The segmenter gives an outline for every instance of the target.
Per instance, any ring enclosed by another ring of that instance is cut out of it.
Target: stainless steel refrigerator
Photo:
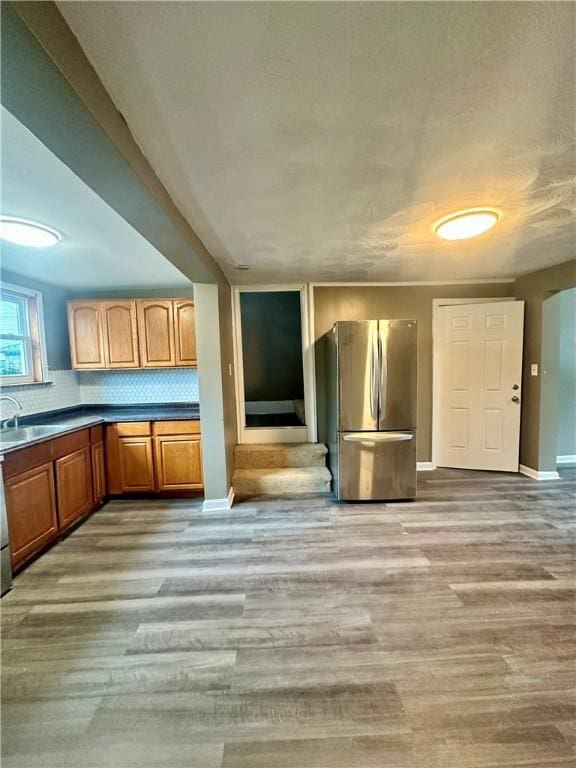
[[[417,362],[417,320],[374,320],[355,322],[337,322],[325,338],[325,408],[321,436],[329,447],[329,465],[333,476],[335,493],[340,500],[384,500],[413,498],[416,494]]]

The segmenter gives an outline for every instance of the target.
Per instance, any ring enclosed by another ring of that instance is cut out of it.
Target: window
[[[41,295],[39,292],[2,283],[0,290],[0,384],[5,385],[26,384],[44,381],[44,354]]]

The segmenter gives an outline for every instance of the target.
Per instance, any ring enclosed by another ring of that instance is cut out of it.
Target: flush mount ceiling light
[[[22,246],[37,248],[42,248],[54,246],[62,239],[62,235],[54,229],[30,220],[16,217],[2,215],[0,218],[0,238],[7,241]]]
[[[496,224],[500,217],[500,215],[496,210],[483,208],[476,208],[457,212],[445,217],[434,225],[434,231],[441,238],[448,240],[460,240],[475,237],[491,229]]]

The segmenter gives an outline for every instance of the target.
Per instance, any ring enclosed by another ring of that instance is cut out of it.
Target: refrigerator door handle
[[[380,416],[381,423],[386,418],[387,404],[388,374],[387,345],[387,340],[388,328],[387,323],[379,322],[379,331],[378,335],[380,366],[379,382]]]
[[[370,363],[371,367],[370,374],[370,406],[372,418],[377,422],[378,420],[378,403],[379,361],[378,338],[378,333],[377,329],[371,331],[371,359]]]
[[[385,443],[409,441],[414,439],[414,433],[398,432],[370,433],[361,432],[356,433],[350,433],[343,436],[343,440],[347,442],[356,442],[366,444]]]

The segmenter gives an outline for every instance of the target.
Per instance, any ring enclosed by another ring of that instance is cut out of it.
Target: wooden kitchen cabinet
[[[5,479],[5,493],[12,566],[16,567],[44,548],[58,537],[58,523],[52,461]]]
[[[174,322],[174,302],[170,300],[153,300],[139,299],[137,303],[139,338],[141,363],[142,367],[171,367],[176,365]]]
[[[104,456],[104,445],[101,440],[91,445],[92,484],[93,500],[95,506],[99,506],[102,502],[106,493],[105,461]]]
[[[31,558],[66,534],[74,523],[80,520],[102,503],[106,492],[106,481],[104,457],[104,430],[100,424],[92,427],[73,431],[5,454],[2,466],[4,480],[8,530],[13,567],[19,568],[26,564]]]
[[[194,301],[190,299],[130,299],[110,300],[102,299],[85,301],[75,300],[68,302],[68,317],[72,367],[76,369],[123,369],[197,366]]]
[[[138,368],[140,363],[139,354],[136,300],[119,300],[117,301],[103,301],[101,305],[103,321],[106,360],[108,368]]]
[[[152,437],[118,437],[118,447],[120,478],[121,493],[142,492],[151,492],[155,489],[152,442]]]
[[[73,369],[99,369],[107,367],[104,340],[103,318],[100,301],[76,301],[69,301],[67,305],[70,346],[70,351]]]
[[[86,446],[71,454],[60,458],[55,461],[56,484],[58,504],[58,516],[61,529],[65,528],[91,511],[93,504],[91,457],[90,446]]]
[[[203,486],[202,457],[201,439],[199,435],[156,435],[154,439],[154,453],[156,477],[156,487],[159,492],[172,491],[201,490]]]
[[[195,310],[193,301],[189,300],[174,300],[175,347],[176,366],[197,366],[196,343],[195,316]]]
[[[197,419],[151,422],[123,422],[107,425],[105,434],[107,487],[110,494],[118,494],[185,491],[197,491],[203,489],[202,448],[201,444],[200,423]]]

